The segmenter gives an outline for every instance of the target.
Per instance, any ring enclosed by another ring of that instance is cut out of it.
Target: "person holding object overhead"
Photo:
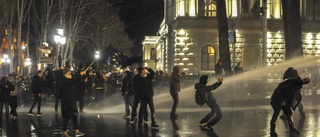
[[[82,136],[85,134],[81,132],[80,132],[78,128],[78,110],[76,106],[76,78],[72,76],[71,71],[67,69],[63,69],[65,70],[62,70],[64,77],[61,78],[61,111],[63,119],[63,136],[66,137],[70,137],[67,131],[67,128],[68,122],[71,118],[73,120],[73,124],[75,131],[75,135],[78,136]]]

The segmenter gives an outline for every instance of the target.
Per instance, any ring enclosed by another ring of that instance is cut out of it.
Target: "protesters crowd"
[[[154,95],[163,92],[169,92],[172,98],[172,108],[169,115],[172,120],[176,120],[178,117],[176,110],[179,103],[179,93],[184,84],[189,84],[185,75],[181,71],[178,66],[173,67],[171,75],[166,74],[162,71],[155,71],[147,67],[139,67],[134,71],[114,72],[86,70],[82,70],[72,71],[63,67],[51,69],[48,68],[44,71],[38,70],[34,76],[30,77],[20,77],[13,73],[8,76],[1,77],[0,84],[0,115],[2,120],[3,110],[5,110],[5,116],[7,121],[10,117],[15,120],[18,116],[17,110],[18,106],[24,107],[31,106],[27,115],[40,117],[44,115],[41,111],[42,101],[47,102],[49,101],[54,102],[52,106],[55,112],[61,112],[63,120],[63,136],[69,137],[67,127],[69,120],[72,120],[76,137],[85,135],[78,128],[78,117],[79,113],[84,113],[85,107],[100,108],[106,106],[107,99],[114,99],[123,100],[125,107],[123,118],[129,120],[132,126],[138,125],[141,128],[148,125],[148,116],[150,116],[151,122],[151,128],[159,128],[156,119],[156,107],[153,99]],[[301,92],[302,85],[310,83],[310,78],[301,78],[299,72],[291,67],[285,72],[283,79],[275,90],[271,98],[271,105],[274,111],[273,117],[270,122],[270,135],[276,137],[275,123],[282,109],[290,127],[290,133],[298,134],[301,132],[294,128],[292,118],[292,110],[298,107],[301,116],[305,116],[303,106]],[[212,109],[199,123],[200,130],[213,131],[212,126],[219,122],[222,116],[221,110],[212,91],[216,89],[222,84],[223,78],[223,71],[222,62],[220,59],[215,68],[216,72],[215,76],[216,82],[212,84],[208,83],[209,75],[203,75],[199,78],[199,82],[195,84],[195,102],[200,106],[206,105]],[[237,63],[237,74],[244,72],[238,63]],[[36,111],[32,110],[36,107]]]

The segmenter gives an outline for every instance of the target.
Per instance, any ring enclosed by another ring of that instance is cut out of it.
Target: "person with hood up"
[[[298,71],[294,70],[297,76],[298,77],[291,77],[286,79],[279,83],[277,87],[274,91],[271,97],[271,105],[274,111],[273,115],[270,122],[270,133],[271,137],[276,137],[278,136],[276,132],[275,131],[276,122],[277,118],[278,117],[281,110],[283,111],[287,118],[291,134],[300,134],[300,131],[295,128],[294,125],[292,118],[292,108],[294,111],[299,104],[301,100],[301,95],[300,90],[302,87],[302,85],[310,83],[310,79],[306,78],[302,79],[299,75]]]
[[[170,85],[170,94],[172,98],[174,103],[173,104],[172,109],[170,114],[170,118],[175,119],[177,119],[176,109],[178,105],[179,101],[180,84],[180,79],[181,77],[180,72],[180,68],[178,66],[174,66],[176,67],[173,67],[173,73],[171,74]]]
[[[208,78],[208,76],[206,75],[202,75],[199,80],[199,81],[200,82],[195,84],[196,96],[196,100],[197,104],[202,106],[202,105],[206,104],[211,108],[211,112],[206,115],[206,117],[201,120],[199,124],[200,129],[203,130],[213,131],[212,126],[219,122],[222,116],[221,110],[218,104],[217,103],[215,98],[212,92],[211,91],[216,89],[222,84],[223,78],[219,77],[217,82],[211,85],[207,86]],[[198,95],[202,103],[200,105],[197,101],[197,97]]]
[[[82,136],[85,134],[81,132],[80,132],[78,128],[78,111],[76,105],[76,80],[72,75],[70,70],[66,69],[65,69],[63,70],[62,70],[64,77],[61,78],[61,111],[63,119],[63,136],[66,137],[70,137],[67,131],[67,129],[68,121],[72,118],[76,136]]]

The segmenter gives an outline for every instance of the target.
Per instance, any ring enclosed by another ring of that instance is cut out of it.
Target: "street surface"
[[[207,137],[265,137],[269,137],[270,128],[269,123],[273,112],[272,108],[268,105],[269,99],[261,99],[251,100],[248,104],[248,99],[244,100],[233,101],[232,105],[225,103],[232,101],[222,100],[218,100],[222,110],[223,116],[220,122],[212,128],[215,132],[201,131],[198,126],[198,122],[211,110],[205,106],[202,107],[196,106],[193,99],[181,99],[177,112],[178,116],[178,120],[170,120],[169,115],[172,103],[168,95],[155,98],[156,115],[157,121],[160,126],[159,130],[150,129],[150,122],[148,127],[139,128],[131,126],[128,120],[122,118],[124,110],[123,103],[113,107],[108,106],[100,108],[96,107],[85,108],[84,113],[79,114],[79,129],[84,132],[86,137]],[[18,118],[17,120],[2,118],[2,127],[0,132],[2,137],[62,137],[62,118],[60,112],[54,112],[53,101],[45,104],[42,108],[43,117],[28,116],[27,113],[30,106],[18,107]],[[307,115],[306,118],[301,118],[298,111],[294,112],[294,117],[295,125],[301,132],[300,137],[316,137],[320,136],[320,132],[319,121],[320,123],[319,110],[320,106],[311,99],[304,97]],[[280,137],[289,136],[288,127],[285,120],[279,118],[276,127],[277,132]],[[72,125],[70,120],[68,129],[73,129]],[[168,99],[163,102],[163,97]],[[74,135],[71,130],[69,134]],[[255,104],[251,102],[260,102]]]

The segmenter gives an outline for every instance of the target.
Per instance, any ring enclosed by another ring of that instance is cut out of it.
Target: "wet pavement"
[[[267,104],[263,105],[258,105],[254,104],[250,105],[242,106],[240,102],[232,104],[239,104],[234,106],[222,105],[221,109],[222,109],[223,116],[220,122],[213,127],[214,131],[213,132],[201,131],[198,126],[198,122],[211,110],[205,106],[201,107],[194,105],[194,100],[190,101],[182,99],[177,110],[178,118],[177,120],[170,120],[169,113],[170,113],[171,101],[159,103],[161,98],[155,98],[156,105],[156,117],[160,128],[157,130],[150,129],[150,124],[142,128],[131,126],[128,120],[122,118],[124,109],[123,103],[113,107],[95,108],[93,107],[85,109],[85,112],[79,115],[79,129],[84,132],[86,137],[206,137],[204,136],[217,137],[269,137],[270,128],[269,123],[273,112],[271,107]],[[43,117],[28,116],[27,114],[29,107],[18,107],[18,116],[17,120],[2,118],[1,136],[16,137],[62,137],[62,118],[60,112],[54,112],[53,103],[47,103],[42,108]],[[306,100],[305,104],[307,114],[306,118],[301,118],[297,111],[294,115],[295,126],[301,131],[301,135],[296,135],[300,137],[315,137],[320,136],[320,132],[319,121],[320,123],[319,111],[320,105],[310,104],[310,102]],[[276,130],[279,136],[289,136],[288,127],[285,120],[279,118],[277,122],[277,126]],[[73,129],[72,125],[70,120],[68,129]],[[221,100],[220,104],[228,104]],[[69,131],[69,134],[74,135],[72,131]]]

